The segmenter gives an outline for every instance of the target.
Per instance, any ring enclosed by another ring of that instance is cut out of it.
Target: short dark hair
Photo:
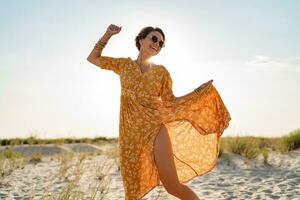
[[[139,42],[140,39],[142,39],[146,38],[149,33],[153,31],[157,31],[161,33],[163,37],[164,43],[165,41],[165,36],[161,28],[149,26],[147,27],[142,28],[138,35],[136,36],[135,41],[137,49],[140,51],[140,46],[141,46]]]

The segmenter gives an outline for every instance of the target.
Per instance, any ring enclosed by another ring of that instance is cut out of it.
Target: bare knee
[[[179,181],[174,161],[173,154],[172,145],[166,128],[165,125],[162,125],[155,142],[154,149],[155,158],[156,166],[158,170],[160,178],[167,192],[175,196],[176,196],[181,193],[182,184]]]

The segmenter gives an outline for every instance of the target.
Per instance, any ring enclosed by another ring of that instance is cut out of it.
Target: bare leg
[[[176,195],[178,196],[174,195],[175,196],[182,200],[200,200],[199,198],[194,191],[193,191],[187,186],[183,184],[181,184],[182,188],[181,186],[180,192]]]
[[[176,170],[173,154],[172,145],[168,134],[167,129],[164,125],[162,125],[154,143],[154,154],[156,166],[158,170],[160,178],[164,186],[168,193],[177,197],[182,200],[200,200],[197,196],[190,188],[185,185],[180,183],[178,177]]]

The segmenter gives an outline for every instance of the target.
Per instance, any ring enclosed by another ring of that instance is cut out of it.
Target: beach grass
[[[221,137],[219,157],[225,151],[227,151],[241,155],[251,159],[255,158],[261,153],[265,156],[267,156],[267,152],[272,151],[276,151],[282,153],[286,153],[289,151],[296,149],[300,147],[300,129],[296,129],[281,137],[268,137],[246,136],[235,136]],[[37,144],[58,144],[87,143],[92,144],[99,145],[111,143],[109,144],[118,143],[118,138],[108,138],[104,137],[88,138],[68,138],[46,139],[40,139],[33,137],[27,137],[29,138],[24,138],[0,139],[0,143],[2,146],[6,146],[10,147],[15,145],[30,144],[32,145]],[[13,151],[12,149],[6,147],[5,151],[0,151],[0,162],[5,158],[10,159],[8,158],[15,159],[23,156],[22,155]],[[113,148],[106,152],[107,156],[114,158],[118,158],[118,148]],[[38,161],[40,155],[35,155],[30,159],[33,161]]]
[[[259,154],[263,155],[265,162],[267,159],[270,151],[274,151],[282,153],[286,153],[293,150],[300,148],[300,129],[296,129],[281,137],[274,137],[270,138],[266,137],[246,136],[221,137],[219,157],[221,156],[224,151],[238,154],[247,158],[252,159],[256,158]]]
[[[281,138],[281,143],[282,141],[284,148],[285,146],[285,151],[290,151],[295,149],[300,148],[300,129],[297,129],[291,132],[287,135],[286,135]]]
[[[8,148],[3,151],[0,151],[0,177],[2,177],[6,175],[10,175],[15,169],[19,168],[23,168],[25,163],[22,154],[19,153],[14,151],[12,148]]]
[[[83,175],[84,170],[83,161],[93,155],[81,154],[61,154],[57,156],[60,163],[59,177],[63,179],[67,184],[59,191],[54,194],[49,192],[46,188],[41,198],[39,199],[48,200],[53,200],[51,199],[60,200],[68,200],[70,199],[75,200],[86,199],[86,195],[90,200],[96,199],[96,194],[98,194],[97,199],[104,199],[104,198],[109,190],[111,183],[111,177],[109,177],[108,172],[111,166],[106,164],[108,163],[108,159],[101,165],[94,164],[95,168],[97,174],[101,175],[101,177],[97,177],[98,181],[96,187],[92,188],[88,191],[84,193],[78,189],[79,182]],[[31,200],[35,195],[34,189],[31,194]]]
[[[269,151],[276,151],[282,153],[286,153],[292,150],[298,149],[300,146],[300,129],[297,129],[281,137],[265,138],[267,137],[244,136],[226,137],[222,137],[221,140],[220,150],[220,154],[225,151],[235,153],[245,157],[249,159],[254,159],[261,153],[266,161]]]
[[[18,138],[4,139],[0,139],[0,146],[19,145],[24,145],[29,144],[27,145],[42,144],[62,144],[81,143],[102,144],[105,143],[114,143],[118,141],[118,138],[97,137],[93,138],[65,138],[45,139],[40,139],[36,137],[32,136],[25,138]]]
[[[119,150],[117,145],[114,145],[101,154],[107,158],[100,165],[96,162],[92,163],[94,173],[94,177],[97,181],[97,185],[84,194],[80,191],[78,187],[81,178],[82,180],[84,168],[83,168],[85,160],[90,160],[99,154],[66,152],[54,156],[54,159],[57,159],[59,167],[58,168],[57,176],[61,180],[66,183],[55,195],[50,193],[46,187],[43,196],[39,199],[83,199],[83,195],[88,195],[92,199],[104,199],[111,185],[112,177],[108,172],[115,164],[120,171],[119,158]],[[300,147],[300,129],[296,129],[281,137],[273,137],[273,138],[249,136],[221,137],[219,158],[225,151],[241,155],[249,159],[254,159],[260,154],[262,155],[263,161],[268,166],[268,158],[271,151],[276,151],[282,153],[286,153]],[[86,138],[78,139],[62,138],[55,140],[44,140],[31,137],[31,138],[22,139],[18,138],[2,140],[0,141],[5,147],[0,150],[0,177],[9,176],[16,168],[23,168],[28,163],[36,164],[44,161],[42,154],[36,153],[29,156],[25,156],[13,150],[12,145],[29,144],[33,145],[38,144],[59,144],[82,143],[98,144],[117,143],[118,139],[116,138],[111,139],[95,138]],[[33,189],[31,197],[35,197],[35,192]]]

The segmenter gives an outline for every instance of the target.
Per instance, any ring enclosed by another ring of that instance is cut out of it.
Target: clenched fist
[[[108,34],[111,36],[117,34],[121,31],[122,27],[116,26],[118,25],[110,24],[107,29],[106,32]]]

